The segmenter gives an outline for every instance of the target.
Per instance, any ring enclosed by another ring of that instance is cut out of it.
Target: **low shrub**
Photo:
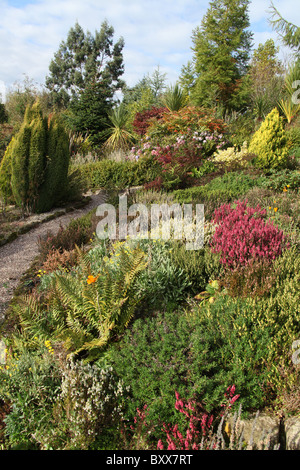
[[[52,409],[56,399],[58,390],[61,382],[61,374],[58,362],[52,353],[52,349],[45,344],[40,343],[37,339],[32,341],[35,345],[34,350],[31,344],[31,350],[18,350],[18,348],[14,348],[13,353],[8,354],[6,365],[1,367],[0,374],[0,397],[7,403],[11,403],[11,409],[5,419],[6,426],[5,430],[10,448],[15,449],[35,449],[37,445],[35,435],[48,426],[52,424]]]
[[[300,170],[292,170],[286,169],[278,170],[274,170],[270,169],[265,175],[260,176],[260,186],[280,192],[282,191],[286,192],[291,191],[298,191],[300,187]]]
[[[219,150],[214,154],[212,158],[212,162],[219,164],[227,170],[233,171],[238,169],[242,169],[248,166],[249,161],[251,161],[254,157],[254,155],[250,154],[249,155],[247,142],[244,142],[239,151],[238,147],[229,147],[223,150]]]
[[[78,258],[78,252],[75,250],[67,251],[69,250],[63,250],[61,253],[60,249],[54,249],[49,252],[46,258],[41,267],[40,272],[45,273],[49,273],[61,269],[68,271],[77,264]]]
[[[144,319],[137,319],[125,333],[120,342],[113,345],[110,351],[110,361],[116,373],[124,382],[124,386],[130,386],[129,395],[124,412],[124,418],[132,422],[136,413],[136,409],[148,405],[149,421],[157,422],[158,435],[160,435],[161,424],[165,422],[176,424],[173,410],[174,396],[174,389],[187,398],[192,398],[198,387],[196,383],[192,384],[188,379],[190,362],[189,358],[191,327],[183,313],[167,311]]]
[[[108,189],[123,189],[128,187],[141,185],[149,181],[151,181],[158,175],[161,170],[158,164],[153,157],[149,156],[148,158],[144,158],[137,162],[129,160],[125,161],[103,160],[82,165],[72,168],[80,174],[85,186],[92,190],[101,188]]]
[[[213,221],[217,226],[211,242],[211,249],[215,252],[221,254],[221,263],[232,269],[238,266],[247,264],[250,260],[257,259],[265,259],[272,260],[281,255],[284,249],[289,246],[283,232],[273,225],[271,221],[265,222],[266,211],[258,206],[254,208],[247,207],[247,201],[237,201],[235,208],[229,204],[225,204],[215,211]]]
[[[46,425],[35,433],[35,438],[39,443],[41,450],[53,449],[60,450],[91,450],[95,448],[99,450],[105,442],[105,434],[119,425],[122,415],[122,399],[126,391],[123,387],[122,381],[116,380],[111,367],[100,368],[96,365],[85,364],[81,361],[75,362],[68,360],[62,368],[61,387],[57,394],[52,413],[52,427]],[[117,445],[116,438],[111,431],[111,445]]]
[[[45,262],[49,254],[56,250],[61,253],[65,251],[72,251],[76,245],[80,247],[89,241],[95,231],[97,223],[97,218],[95,214],[95,209],[84,216],[80,218],[72,220],[67,227],[60,226],[60,227],[56,235],[49,231],[45,237],[39,237],[38,243],[40,262]]]
[[[245,195],[253,188],[260,184],[260,177],[242,172],[231,172],[214,178],[208,183],[202,186],[195,186],[184,189],[172,191],[172,196],[176,202],[190,204],[204,204],[205,216],[206,220],[210,220],[215,210],[221,205],[235,200],[235,199]]]

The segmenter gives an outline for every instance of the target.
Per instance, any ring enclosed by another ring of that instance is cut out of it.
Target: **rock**
[[[300,415],[297,417],[287,418],[285,421],[285,426],[286,446],[286,450],[300,450]]]
[[[263,449],[275,449],[280,443],[280,418],[270,416],[266,414],[257,414],[257,415],[244,420],[240,418],[239,425],[239,429],[243,434],[244,447],[250,450]],[[232,427],[233,418],[231,416],[230,423]]]

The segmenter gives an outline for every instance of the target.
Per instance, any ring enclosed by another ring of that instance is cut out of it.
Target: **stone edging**
[[[33,229],[42,224],[50,221],[67,214],[67,213],[72,212],[85,206],[89,203],[91,199],[90,196],[85,196],[82,200],[78,202],[71,206],[64,208],[59,208],[53,211],[37,215],[29,216],[26,222],[25,221],[23,226],[13,231],[5,238],[0,241],[0,247],[5,245],[13,241],[23,234],[28,232]]]

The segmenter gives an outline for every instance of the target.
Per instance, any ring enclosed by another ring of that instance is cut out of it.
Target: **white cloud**
[[[167,73],[169,81],[173,83],[178,78],[181,68],[191,57],[192,31],[200,23],[209,5],[209,0],[55,0],[42,0],[14,1],[14,5],[20,4],[20,7],[12,6],[8,0],[0,0],[0,57],[1,61],[0,78],[7,86],[23,79],[23,74],[43,84],[48,71],[49,64],[61,41],[66,39],[69,30],[78,21],[81,26],[92,33],[100,29],[102,22],[106,19],[115,29],[115,41],[122,35],[125,41],[124,54],[125,71],[124,78],[129,86],[133,85],[146,74],[151,73],[159,65],[162,72]],[[252,0],[249,10],[251,29],[255,31],[254,46],[270,37],[278,39],[267,20],[271,0]],[[274,0],[274,4],[286,19],[296,24],[300,24],[300,15],[298,7],[298,0]]]
[[[2,81],[0,81],[0,102],[5,103],[6,95],[6,87],[4,82]]]

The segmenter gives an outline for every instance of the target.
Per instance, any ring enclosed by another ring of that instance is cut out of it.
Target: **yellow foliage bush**
[[[239,151],[236,146],[227,148],[227,149],[217,151],[213,156],[213,163],[219,163],[226,167],[230,167],[232,169],[244,168],[248,165],[248,160],[247,158],[249,154],[246,140]]]
[[[287,162],[288,156],[287,136],[283,124],[282,117],[280,117],[278,109],[274,108],[266,117],[259,128],[255,133],[252,138],[249,145],[249,152],[256,155],[254,162],[256,167],[263,168],[281,168],[285,166]]]

